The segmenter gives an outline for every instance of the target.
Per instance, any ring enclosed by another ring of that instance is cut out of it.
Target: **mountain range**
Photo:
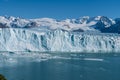
[[[72,19],[58,20],[50,18],[46,18],[30,19],[25,19],[17,17],[18,18],[14,17],[10,16],[11,17],[0,16],[0,28],[38,28],[42,30],[53,30],[60,29],[68,31],[79,32],[95,32],[110,33],[120,33],[120,18],[113,19],[103,16],[98,16],[94,17],[84,16],[77,19]]]

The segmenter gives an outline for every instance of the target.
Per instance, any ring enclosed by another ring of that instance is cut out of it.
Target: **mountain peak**
[[[5,27],[14,28],[34,28],[36,27],[40,29],[48,29],[52,30],[57,29],[61,29],[70,31],[74,30],[79,31],[79,30],[84,31],[96,31],[94,30],[98,31],[98,30],[102,32],[104,32],[105,29],[107,33],[107,29],[110,27],[113,28],[115,24],[115,28],[118,23],[119,24],[120,24],[120,20],[118,19],[116,19],[114,20],[105,16],[98,16],[94,17],[84,16],[77,19],[68,19],[59,21],[55,19],[50,18],[46,18],[30,19],[25,19],[17,17],[18,18],[11,16],[8,17],[4,16],[0,16],[0,24],[1,28],[7,28]],[[111,31],[109,30],[108,30],[109,32]],[[117,30],[118,28],[116,28]],[[120,26],[117,26],[118,27]]]

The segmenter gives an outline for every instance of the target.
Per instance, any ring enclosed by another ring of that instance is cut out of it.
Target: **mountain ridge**
[[[118,30],[120,27],[120,18],[112,19],[105,16],[98,16],[94,17],[84,16],[77,19],[72,19],[58,20],[50,18],[46,18],[30,19],[25,19],[17,17],[9,16],[11,17],[0,16],[0,28],[37,28],[45,30],[50,30],[61,29],[69,31],[84,32],[88,31],[93,32],[111,33],[120,33],[120,30]]]

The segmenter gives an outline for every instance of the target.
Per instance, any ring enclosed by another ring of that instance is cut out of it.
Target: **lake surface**
[[[8,80],[120,80],[120,54],[115,54],[111,53],[109,55],[108,53],[104,54],[95,54],[75,53],[44,53],[34,52],[30,53],[26,52],[19,52],[13,53],[5,52],[1,52],[0,55],[0,74],[3,74],[7,79]]]

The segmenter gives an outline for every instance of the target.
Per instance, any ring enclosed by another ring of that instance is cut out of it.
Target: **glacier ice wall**
[[[84,33],[70,32],[59,29],[52,31],[43,31],[31,29],[27,29],[13,28],[1,28],[0,31],[0,51],[41,51],[39,52],[50,51],[67,52],[120,52],[120,35],[118,34],[104,34],[100,33],[96,34],[88,33]]]

